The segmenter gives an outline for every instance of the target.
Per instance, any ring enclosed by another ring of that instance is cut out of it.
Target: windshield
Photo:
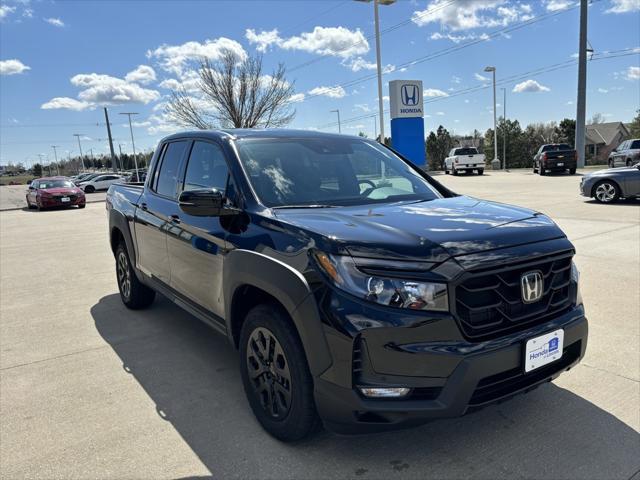
[[[63,188],[75,188],[75,185],[71,181],[65,180],[41,180],[40,179],[38,189]]]
[[[288,139],[241,139],[237,141],[240,157],[256,193],[265,205],[271,207],[324,205],[331,206],[356,205],[406,200],[431,200],[440,196],[426,180],[390,151],[374,142],[350,138],[292,138]]]
[[[461,148],[457,149],[456,148],[455,155],[473,155],[477,154],[477,152],[476,148],[472,148],[469,147],[465,148]]]

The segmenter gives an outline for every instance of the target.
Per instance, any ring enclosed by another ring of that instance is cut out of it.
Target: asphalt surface
[[[589,346],[584,362],[555,381],[528,394],[461,418],[436,421],[418,428],[369,436],[343,437],[324,432],[300,445],[283,445],[263,432],[251,414],[243,393],[236,354],[225,340],[165,299],[159,298],[149,310],[134,312],[123,308],[118,296],[103,204],[89,204],[86,209],[40,212],[21,210],[0,212],[0,475],[4,478],[244,478],[550,478],[639,479],[640,462],[640,202],[602,206],[577,196],[579,176],[538,177],[529,173],[487,173],[483,176],[437,177],[459,193],[531,207],[551,215],[574,242],[590,328]]]
[[[0,211],[21,209],[26,207],[26,202],[25,198],[27,190],[27,185],[11,185],[9,186],[0,186]],[[86,194],[86,199],[88,203],[93,202],[103,202],[106,198],[106,190],[89,194]]]

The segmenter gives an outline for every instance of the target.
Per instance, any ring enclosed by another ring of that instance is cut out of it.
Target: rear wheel
[[[95,187],[91,185],[89,185],[85,187],[84,191],[87,193],[91,193],[95,192]]]
[[[452,173],[455,177],[456,176],[458,175],[458,171],[454,168],[452,168]]]
[[[319,428],[320,422],[315,406],[313,394],[313,382],[302,346],[287,315],[277,305],[263,304],[255,307],[248,313],[242,328],[240,340],[240,349],[241,371],[244,387],[249,403],[258,421],[265,430],[277,439],[287,442],[300,440],[310,435]]]
[[[538,169],[535,162],[534,161],[533,168],[533,172],[534,174],[538,173]]]
[[[540,176],[544,176],[546,173],[545,169],[541,166],[543,165],[539,165],[538,170]]]
[[[478,169],[478,175],[483,175],[484,171],[484,169]]]
[[[603,180],[595,185],[593,195],[596,200],[601,203],[612,203],[616,201],[620,198],[620,190],[617,184],[611,181],[607,180]]]
[[[132,268],[127,250],[124,243],[120,243],[115,252],[116,262],[117,281],[122,302],[130,309],[142,309],[148,307],[153,301],[155,297],[155,291],[140,282]]]
[[[570,170],[569,168],[569,172],[572,176],[573,175],[576,173],[576,168],[571,168]]]
[[[445,174],[447,175],[451,172],[449,170],[445,170]]]

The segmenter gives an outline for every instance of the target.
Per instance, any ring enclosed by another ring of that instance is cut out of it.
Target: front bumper
[[[334,359],[332,367],[315,380],[315,397],[318,410],[328,428],[339,433],[358,433],[384,430],[423,423],[431,419],[459,416],[534,388],[555,378],[578,363],[584,356],[587,344],[588,326],[583,307],[579,305],[547,322],[498,339],[472,343],[461,339],[453,341],[431,340],[426,342],[400,343],[391,338],[385,343],[379,343],[375,337],[368,337],[366,331],[356,339],[355,349],[348,350],[350,342],[334,332],[327,331],[327,337]],[[524,345],[528,339],[559,329],[564,329],[563,355],[559,360],[528,373],[524,373]],[[405,386],[413,389],[410,395],[401,399],[374,399],[362,397],[353,384],[363,380],[374,386]],[[419,338],[426,333],[430,339],[434,331],[429,332],[429,325],[369,330],[393,330],[398,332],[396,339],[402,340],[409,329],[409,337]],[[348,376],[356,369],[359,375]],[[442,331],[442,338],[446,338],[447,332]]]
[[[61,199],[53,197],[40,197],[39,202],[40,206],[44,208],[63,207],[75,206],[84,205],[86,200],[84,196],[78,196],[74,198],[67,202],[63,202]]]

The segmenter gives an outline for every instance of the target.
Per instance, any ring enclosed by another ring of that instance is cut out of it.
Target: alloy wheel
[[[247,367],[251,386],[259,399],[263,409],[275,420],[281,420],[286,417],[291,407],[292,391],[291,376],[287,359],[280,343],[271,331],[263,327],[258,327],[250,335],[247,347]]]
[[[125,253],[121,251],[118,256],[117,265],[117,270],[118,282],[120,286],[123,296],[127,299],[129,299],[131,291],[131,276],[128,259]]]
[[[609,183],[601,183],[596,189],[595,195],[598,200],[604,203],[610,202],[615,199],[616,194],[616,190],[615,186]]]

